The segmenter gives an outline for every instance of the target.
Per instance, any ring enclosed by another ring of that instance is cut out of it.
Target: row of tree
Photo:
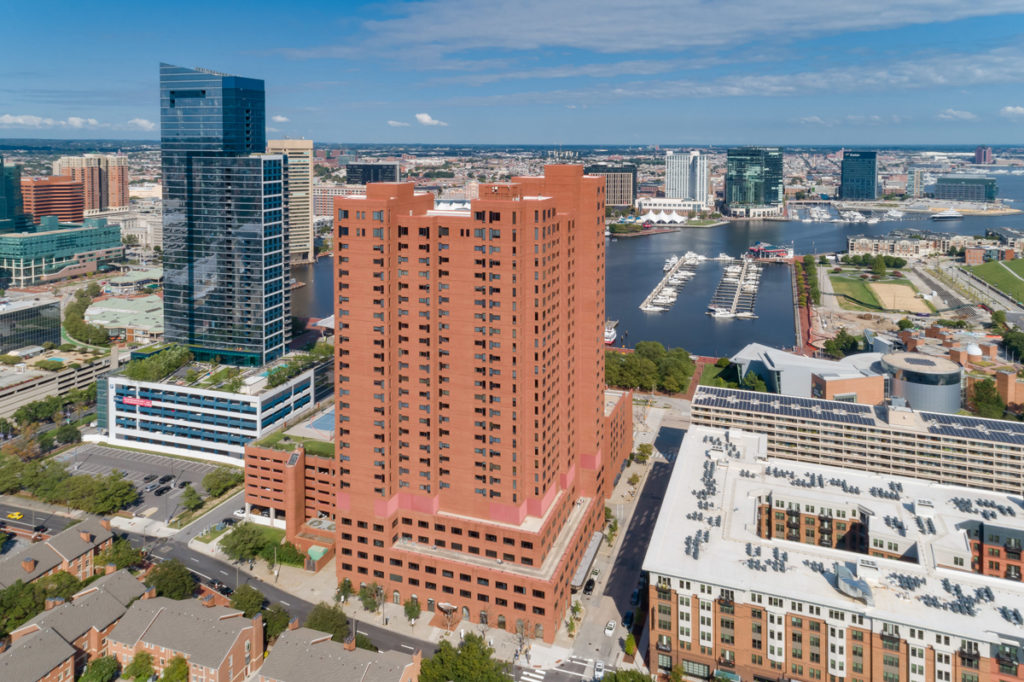
[[[12,494],[24,491],[47,503],[62,504],[94,514],[110,514],[136,502],[139,496],[138,489],[120,472],[114,471],[107,475],[81,475],[73,476],[67,471],[65,463],[54,460],[35,460],[25,461],[9,455],[0,455],[0,494]]]
[[[659,390],[669,393],[680,393],[687,389],[696,366],[688,352],[681,348],[666,350],[664,346],[657,342],[638,342],[633,353],[621,353],[614,351],[606,351],[605,358],[606,381],[608,385],[627,389],[638,388],[645,390]]]
[[[36,424],[44,422],[58,422],[63,416],[65,407],[71,405],[78,411],[96,402],[96,383],[94,382],[85,389],[74,389],[64,396],[55,395],[23,405],[14,412],[12,417],[19,427],[23,428],[29,424]]]
[[[98,283],[92,282],[85,288],[77,290],[71,302],[65,308],[65,314],[64,327],[69,336],[83,343],[99,346],[109,346],[109,334],[106,328],[99,325],[87,323],[84,318],[85,313],[94,298],[102,293]]]
[[[845,255],[840,258],[840,262],[849,265],[875,268],[876,264],[880,264],[882,272],[877,274],[884,274],[885,269],[899,269],[905,267],[908,262],[904,258],[886,255],[881,255],[862,254],[858,255]]]
[[[134,380],[155,382],[162,379],[192,360],[193,356],[186,346],[171,344],[158,352],[147,357],[130,361],[125,367],[124,372],[125,376]]]
[[[277,543],[273,541],[255,524],[246,522],[236,526],[219,541],[220,548],[231,558],[237,561],[246,561],[261,557],[272,563],[276,560],[280,563],[301,566],[304,562],[304,557],[291,542]]]
[[[325,342],[315,344],[306,354],[299,354],[270,372],[267,377],[267,388],[273,388],[282,384],[293,378],[314,364],[330,359],[333,355],[333,347]]]

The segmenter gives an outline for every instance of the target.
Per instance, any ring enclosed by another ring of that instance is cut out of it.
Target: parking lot
[[[166,521],[182,510],[180,499],[185,486],[178,486],[180,482],[191,483],[198,493],[205,496],[201,481],[206,474],[215,469],[216,465],[184,460],[153,454],[134,452],[89,444],[84,444],[60,454],[57,458],[67,463],[69,473],[76,474],[108,475],[113,469],[124,473],[127,480],[135,484],[141,493],[140,502],[127,510],[136,514]],[[174,478],[164,484],[171,487],[165,494],[157,496],[154,491],[146,491],[147,486],[158,483],[159,478],[168,475]],[[149,481],[144,480],[150,476],[156,476]]]

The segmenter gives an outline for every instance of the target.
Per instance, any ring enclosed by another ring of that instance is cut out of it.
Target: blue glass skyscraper
[[[840,198],[850,200],[873,200],[877,198],[877,153],[873,151],[844,151],[841,168]]]
[[[161,64],[161,142],[163,185],[163,223],[165,338],[191,347],[197,359],[252,366],[265,364],[284,354],[290,331],[290,280],[287,237],[287,174],[284,156],[266,154],[264,81]]]

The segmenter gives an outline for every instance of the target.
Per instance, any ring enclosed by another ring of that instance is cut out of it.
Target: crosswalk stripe
[[[547,671],[524,670],[520,678],[522,680],[528,680],[537,682],[541,682],[545,677]]]

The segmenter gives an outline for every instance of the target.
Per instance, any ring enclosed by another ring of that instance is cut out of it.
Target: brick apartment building
[[[126,209],[129,205],[129,173],[127,157],[121,156],[97,154],[87,154],[79,157],[68,156],[62,157],[53,163],[53,176],[66,176],[83,184],[84,207],[85,215],[116,209]]]
[[[88,519],[55,535],[47,540],[33,544],[0,559],[0,589],[5,588],[20,580],[25,583],[31,583],[41,578],[61,571],[69,573],[82,581],[93,576],[98,568],[95,564],[95,556],[113,543],[113,534],[108,520]]]
[[[137,599],[155,597],[155,591],[147,588],[126,570],[115,571],[112,565],[107,567],[108,573],[74,595],[66,602],[59,597],[46,599],[45,611],[10,632],[11,650],[0,657],[0,679],[11,680],[18,679],[12,669],[28,668],[63,671],[66,658],[73,659],[72,669],[80,675],[89,661],[107,655],[107,637],[127,611],[130,604]],[[39,638],[44,644],[51,639],[51,634],[56,634],[62,641],[56,645],[38,647],[39,652],[34,654],[23,653],[37,648],[33,640]]]
[[[605,391],[603,352],[604,306],[604,179],[584,175],[582,166],[548,166],[543,177],[514,179],[508,184],[484,185],[468,210],[434,210],[433,195],[415,192],[412,183],[369,184],[365,196],[335,198],[337,278],[337,460],[250,446],[247,450],[247,502],[285,509],[288,538],[305,550],[316,541],[334,545],[339,580],[381,585],[385,599],[399,604],[412,597],[450,626],[458,622],[484,623],[551,641],[570,599],[570,580],[594,531],[602,527],[604,502],[632,445],[632,395]],[[330,518],[330,537],[318,516]]]
[[[766,435],[694,425],[683,441],[643,566],[649,572],[650,666],[662,675],[679,666],[691,678],[762,680],[828,680],[832,682],[1005,682],[1022,679],[1024,642],[1020,556],[1024,527],[1015,511],[1019,497],[956,486],[772,458]]]
[[[21,190],[25,212],[31,214],[36,225],[40,223],[43,216],[56,216],[60,222],[79,223],[83,222],[85,201],[83,181],[64,176],[51,176],[45,177],[21,178]]]
[[[248,679],[261,665],[264,657],[263,620],[259,613],[250,620],[240,611],[222,606],[207,606],[194,599],[176,601],[162,597],[135,601],[108,637],[108,654],[116,657],[124,669],[137,653],[144,651],[152,655],[155,672],[159,676],[174,657],[181,656],[189,663],[189,679],[198,682],[241,682]]]

